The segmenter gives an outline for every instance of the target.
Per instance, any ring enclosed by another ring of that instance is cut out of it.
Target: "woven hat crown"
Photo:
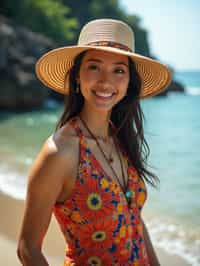
[[[85,25],[80,33],[79,39],[78,41],[78,45],[95,45],[99,44],[99,46],[104,46],[104,42],[108,42],[117,44],[123,46],[128,49],[125,49],[131,51],[135,52],[134,38],[134,34],[131,28],[125,23],[124,22],[112,19],[97,19],[99,20],[94,20],[90,22]]]

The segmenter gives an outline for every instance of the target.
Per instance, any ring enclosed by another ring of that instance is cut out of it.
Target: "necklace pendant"
[[[125,195],[128,200],[134,195],[134,192],[131,190],[127,190],[129,191],[126,191]]]
[[[125,196],[129,207],[131,210],[133,207],[133,199],[132,199],[134,196],[135,192],[131,190],[129,190],[125,192]]]

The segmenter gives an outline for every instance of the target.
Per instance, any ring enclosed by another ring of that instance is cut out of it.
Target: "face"
[[[85,55],[82,61],[79,74],[77,81],[80,85],[80,88],[84,98],[84,105],[88,105],[93,108],[104,111],[108,111],[122,99],[126,94],[128,86],[129,80],[129,74],[128,57],[104,51],[90,50]]]

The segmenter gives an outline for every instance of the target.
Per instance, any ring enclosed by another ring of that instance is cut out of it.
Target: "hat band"
[[[132,52],[132,50],[127,46],[119,43],[108,41],[99,41],[95,42],[92,42],[87,44],[87,45],[92,46],[96,46],[111,47],[116,48],[127,51]]]

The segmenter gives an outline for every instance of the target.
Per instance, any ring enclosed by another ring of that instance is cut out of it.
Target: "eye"
[[[88,66],[88,69],[91,70],[98,70],[98,66],[94,64],[92,64]]]
[[[125,70],[121,68],[117,68],[116,70],[115,68],[115,73],[120,74],[124,74],[125,72]]]

